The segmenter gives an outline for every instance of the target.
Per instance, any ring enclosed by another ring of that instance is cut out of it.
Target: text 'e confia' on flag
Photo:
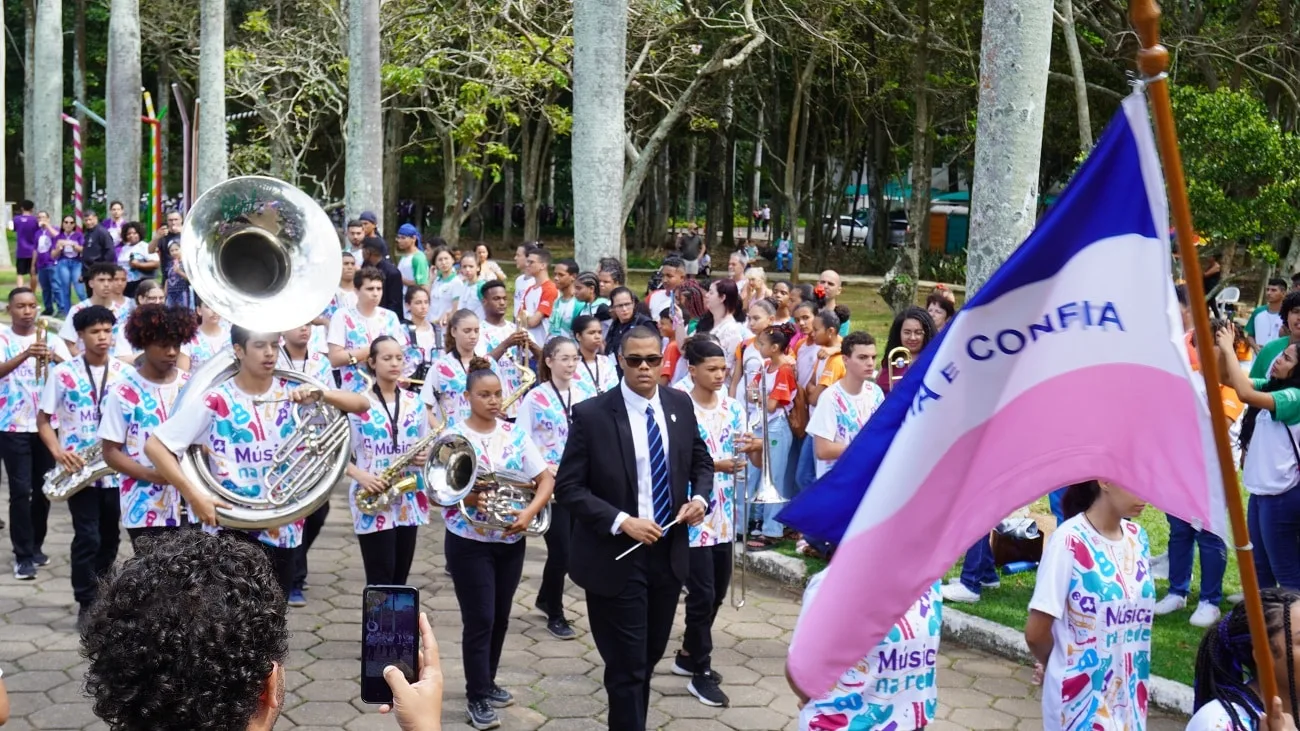
[[[837,543],[837,551],[791,646],[789,664],[795,683],[815,697],[868,654],[905,612],[971,545],[1010,513],[1061,486],[1090,479],[1110,480],[1170,514],[1224,536],[1228,530],[1208,408],[1186,356],[1180,310],[1172,285],[1168,204],[1144,96],[1130,95],[1060,199],[1023,244],[920,355],[829,473],[786,507],[779,519],[812,537]]]

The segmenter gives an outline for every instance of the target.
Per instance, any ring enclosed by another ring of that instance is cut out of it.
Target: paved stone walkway
[[[368,730],[397,728],[394,722],[359,701],[361,560],[340,493],[336,491],[330,520],[311,553],[309,607],[291,610],[287,708],[277,728]],[[0,581],[0,661],[12,706],[11,729],[102,729],[81,689],[84,665],[80,657],[67,559],[71,530],[66,508],[55,504],[46,549],[52,560],[34,583],[12,580],[6,559]],[[653,682],[651,726],[688,731],[795,729],[796,706],[783,675],[784,657],[799,608],[796,596],[751,579],[748,605],[740,611],[724,606],[716,630],[715,668],[724,675],[731,708],[704,707],[686,692],[684,680],[667,673],[667,658]],[[581,593],[571,586],[568,597],[571,618],[582,633],[577,641],[557,642],[544,631],[544,618],[532,608],[546,552],[539,539],[530,548],[498,679],[520,702],[504,712],[504,731],[601,729],[605,702],[601,681],[603,666],[590,640]],[[953,646],[945,646],[939,675],[941,719],[933,729],[1042,729],[1038,704],[1028,668]],[[465,730],[459,611],[440,550],[441,528],[423,530],[414,582],[438,634],[446,680],[444,729]],[[1182,729],[1182,723],[1153,719],[1151,731]]]

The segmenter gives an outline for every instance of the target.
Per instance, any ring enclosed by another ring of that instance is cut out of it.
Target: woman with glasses
[[[33,285],[41,294],[43,303],[42,315],[51,316],[55,314],[56,293],[54,260],[52,254],[54,242],[61,232],[50,224],[49,214],[43,210],[37,213],[38,224],[36,249],[31,261],[30,274],[39,286]],[[22,286],[21,275],[26,272],[20,271],[19,286]],[[20,270],[24,262],[20,259]]]
[[[605,354],[612,356],[617,356],[623,336],[632,329],[638,326],[644,326],[657,331],[657,324],[648,315],[637,311],[637,299],[630,289],[621,286],[614,289],[610,294],[611,305],[610,309],[613,316],[608,332],[605,337]],[[622,375],[620,366],[619,377]]]
[[[53,277],[59,315],[66,318],[72,306],[71,293],[75,287],[79,302],[86,299],[85,289],[81,281],[81,253],[84,247],[84,239],[72,216],[64,216],[60,230],[54,238],[50,254],[55,263]]]

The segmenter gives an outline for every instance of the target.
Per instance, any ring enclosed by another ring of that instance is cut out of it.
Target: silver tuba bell
[[[464,437],[457,434],[444,434],[436,440],[430,449],[430,454],[423,471],[426,493],[430,501],[442,508],[456,507],[474,488],[478,475],[476,448]]]
[[[195,202],[181,232],[182,262],[194,291],[213,311],[236,325],[263,332],[281,332],[311,321],[329,304],[342,271],[337,234],[327,214],[308,195],[287,183],[266,177],[252,176],[230,179],[211,188]],[[192,483],[235,507],[218,509],[219,524],[231,528],[253,530],[284,526],[310,514],[328,499],[331,489],[343,477],[351,455],[351,428],[345,415],[324,403],[293,406],[297,429],[275,454],[275,469],[263,477],[263,489],[257,497],[243,496],[228,489],[212,474],[206,449],[197,446],[189,448],[181,461],[182,471]],[[173,413],[199,407],[208,389],[234,376],[239,366],[230,347],[195,372],[172,408]],[[298,372],[277,369],[274,376],[324,390],[330,387]]]

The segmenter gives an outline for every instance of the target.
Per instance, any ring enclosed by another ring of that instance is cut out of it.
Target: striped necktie
[[[667,464],[661,433],[656,421],[653,406],[648,406],[646,412],[646,423],[649,448],[653,510],[655,523],[662,526],[671,521],[672,501]]]

